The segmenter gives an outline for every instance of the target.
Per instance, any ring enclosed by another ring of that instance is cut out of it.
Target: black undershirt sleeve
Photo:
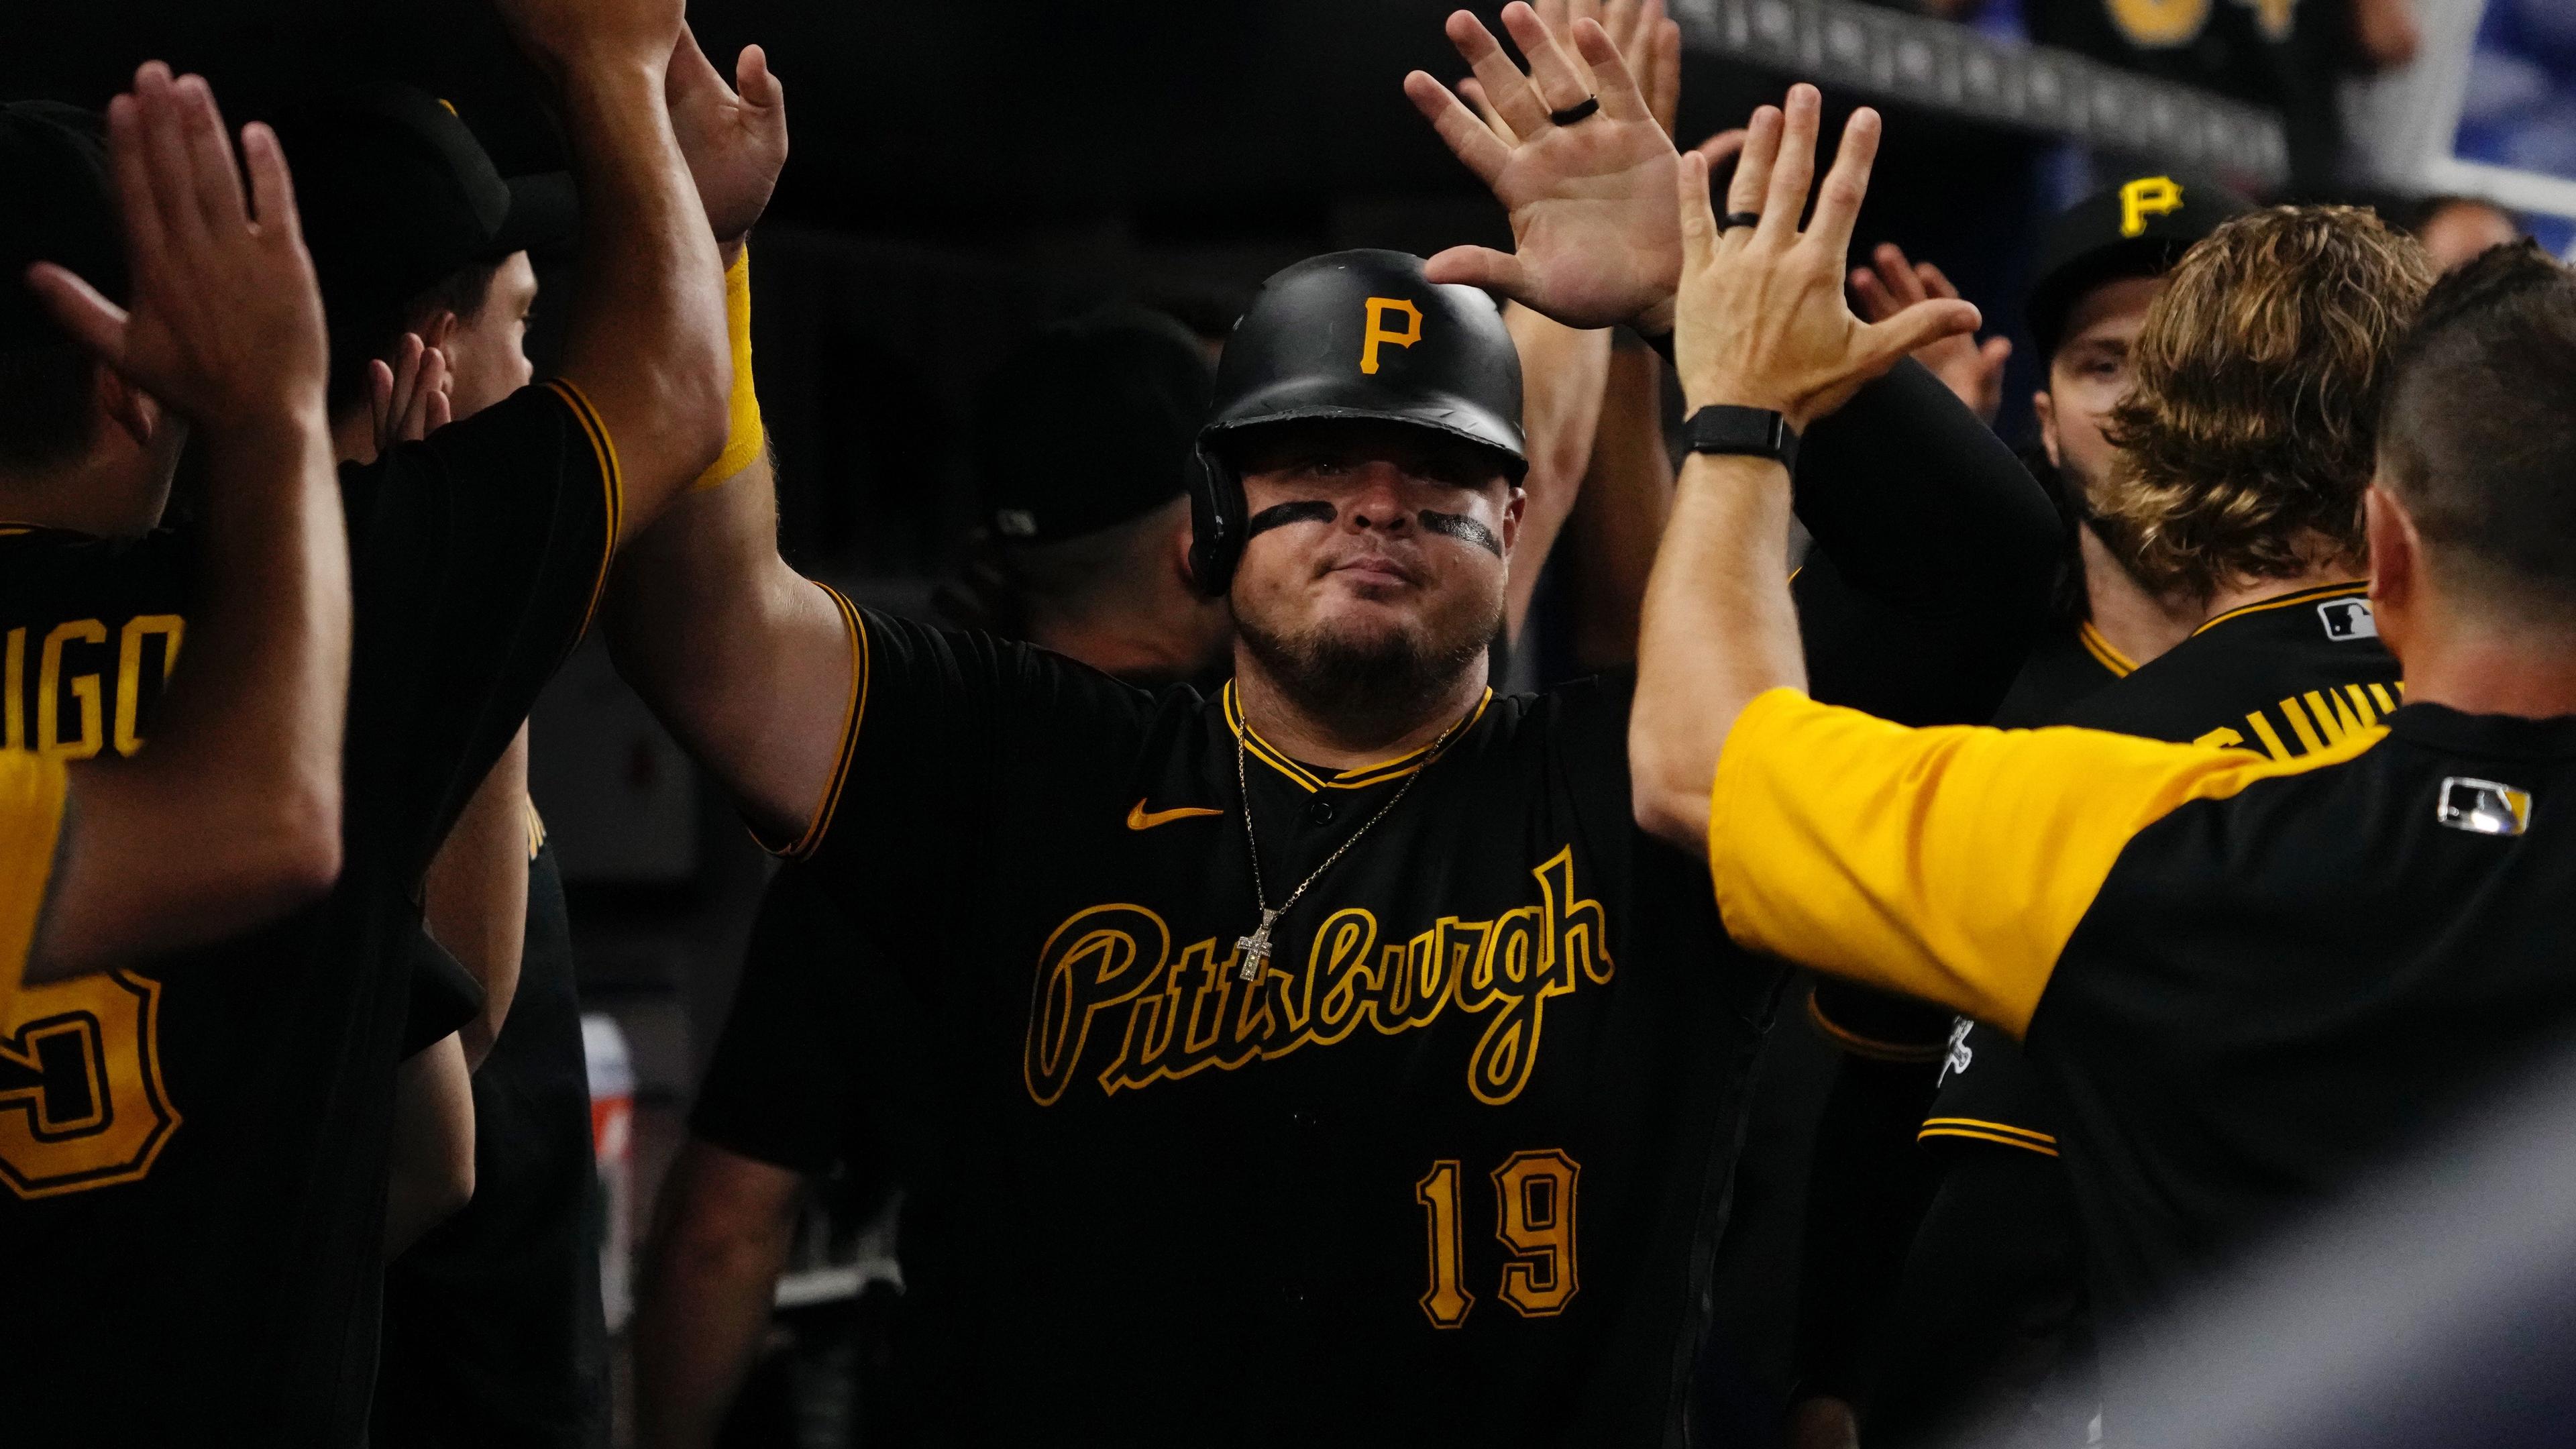
[[[1925,368],[1909,359],[1811,429],[1802,446],[1795,496],[1797,513],[1817,546],[1794,582],[1813,697],[1912,725],[1982,722],[1993,714],[2045,620],[2062,550],[2062,524],[2045,491],[2006,447]]]

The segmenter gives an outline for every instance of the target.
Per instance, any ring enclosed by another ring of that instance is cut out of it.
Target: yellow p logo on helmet
[[[2180,208],[2183,201],[2183,188],[2167,175],[2134,179],[2125,184],[2119,194],[2122,207],[2121,235],[2125,237],[2135,237],[2144,233],[2147,217],[2169,213]]]
[[[1382,343],[1409,348],[1421,339],[1422,315],[1412,300],[1396,298],[1370,297],[1365,300],[1366,323],[1360,369],[1365,374],[1375,374],[1379,369],[1379,349]],[[1409,320],[1402,332],[1386,330],[1385,318],[1399,312]]]

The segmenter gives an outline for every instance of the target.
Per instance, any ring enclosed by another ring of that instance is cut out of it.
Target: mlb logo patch
[[[2497,782],[2463,777],[2446,777],[2441,783],[2437,799],[2437,822],[2447,827],[2473,833],[2500,836],[2520,836],[2527,828],[2531,811],[2531,799],[2527,791]]]
[[[2371,605],[2367,599],[2355,597],[2329,600],[2316,605],[2329,640],[2340,641],[2378,638],[2378,633]]]

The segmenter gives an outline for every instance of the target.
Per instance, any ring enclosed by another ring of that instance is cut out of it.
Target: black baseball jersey
[[[1713,870],[1728,925],[1747,943],[1938,1000],[2023,1035],[2060,1112],[2059,1147],[2082,1217],[2094,1296],[2112,1321],[2133,1325],[2258,1236],[2351,1191],[2369,1164],[2441,1125],[2449,1111],[2576,1027],[2575,816],[2558,807],[2576,794],[2576,718],[2481,717],[2422,702],[2364,720],[2349,692],[2341,709],[2319,689],[2330,713],[2355,718],[2339,742],[2291,758],[2090,731],[1905,730],[1775,691],[1756,700],[1730,734],[1713,794]]]
[[[815,1178],[846,1177],[860,1196],[874,1195],[901,1179],[933,1177],[956,1124],[932,1078],[957,1045],[939,1038],[943,1022],[926,1012],[901,974],[885,969],[840,905],[830,880],[808,863],[792,862],[777,872],[764,892],[732,1005],[691,1109],[691,1133],[728,1151]]]
[[[371,1421],[371,1444],[389,1449],[483,1446],[583,1449],[606,1445],[608,1428],[607,1344],[591,1219],[597,1190],[587,1077],[568,917],[557,858],[531,806],[528,910],[519,978],[502,1030],[474,1076],[476,1184],[471,1202],[429,1231],[386,1270],[381,1359]]]
[[[373,1369],[393,1068],[409,1008],[419,913],[411,898],[428,859],[580,631],[602,583],[618,505],[614,454],[588,407],[567,385],[542,384],[341,478],[351,547],[355,631],[345,754],[343,875],[326,900],[256,933],[141,967],[23,990],[0,1029],[0,1239],[43,1248],[12,1255],[11,1289],[41,1308],[0,1337],[0,1399],[30,1442],[352,1444],[362,1441]],[[27,530],[0,537],[0,716],[8,745],[80,757],[145,748],[160,682],[186,649],[197,537],[174,530],[127,545]]]
[[[2290,759],[2325,749],[2395,709],[2402,695],[2397,662],[2378,640],[2364,583],[2355,582],[2297,591],[2222,614],[2201,625],[2190,638],[2112,687],[2098,690],[2058,710],[2054,719],[1997,723],[2060,723],[2145,737],[2256,749],[2275,759]],[[2054,1156],[2058,1130],[2048,1093],[2010,1039],[1991,1027],[1961,1020],[1949,1046],[1934,1104],[1921,1131],[1922,1141],[1938,1145],[1996,1145]]]
[[[1476,704],[1444,751],[1341,772],[1308,768],[1242,727],[1230,692],[1145,694],[1042,651],[854,611],[859,668],[842,780],[798,852],[946,1032],[924,1075],[959,1112],[940,1242],[905,1244],[908,1293],[947,1307],[941,1329],[912,1338],[952,1438],[1141,1442],[1370,1440],[1654,1443],[1677,1420],[1733,1143],[1739,1090],[1780,972],[1728,946],[1693,863],[1633,825],[1625,763],[1628,686],[1610,681]],[[1411,791],[1280,919],[1253,981],[1241,977],[1256,910],[1237,753],[1274,905],[1400,790]]]

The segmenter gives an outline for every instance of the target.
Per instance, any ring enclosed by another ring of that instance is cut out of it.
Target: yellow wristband
[[[726,277],[726,312],[733,367],[727,444],[718,459],[692,486],[699,490],[718,487],[750,467],[765,448],[765,432],[753,378],[750,318],[749,252],[746,244],[728,269]]]

